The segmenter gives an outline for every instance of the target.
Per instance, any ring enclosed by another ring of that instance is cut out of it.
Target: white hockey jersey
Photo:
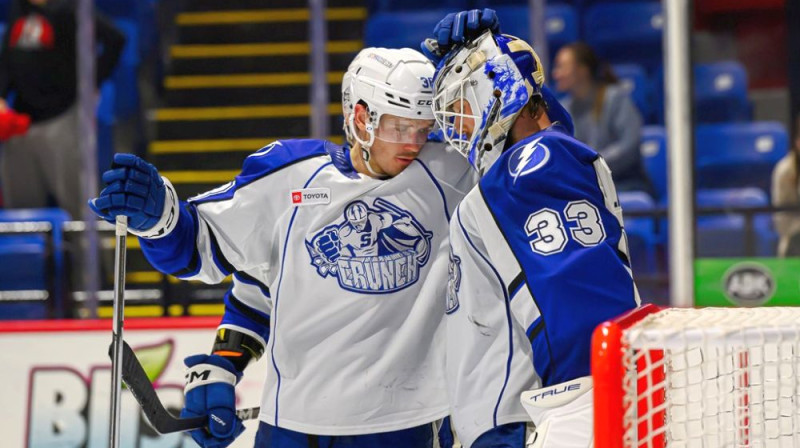
[[[497,161],[459,205],[451,222],[451,246],[446,318],[448,386],[452,402],[453,426],[464,447],[470,447],[480,435],[500,425],[531,420],[519,401],[521,392],[589,375],[589,344],[595,325],[637,306],[638,298],[630,269],[621,212],[610,171],[597,153],[567,135],[558,124],[512,145]]]
[[[478,179],[463,157],[438,144],[426,144],[415,162],[393,179],[379,180],[356,173],[351,165],[348,148],[317,140],[287,140],[274,143],[249,156],[235,181],[183,203],[177,228],[164,238],[141,242],[146,255],[157,269],[188,279],[217,282],[233,273],[235,285],[226,298],[226,312],[221,325],[243,331],[265,341],[268,367],[260,420],[299,432],[324,435],[365,434],[403,429],[434,421],[449,414],[444,375],[443,310],[441,305],[447,286],[448,223],[453,209]]]

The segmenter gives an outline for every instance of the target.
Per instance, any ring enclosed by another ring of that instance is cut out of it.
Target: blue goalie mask
[[[541,95],[545,76],[539,58],[529,44],[518,38],[506,35],[494,35],[489,31],[478,39],[450,55],[437,71],[434,86],[434,117],[441,128],[448,143],[466,157],[480,173],[485,172],[501,154],[514,121],[532,98]]]

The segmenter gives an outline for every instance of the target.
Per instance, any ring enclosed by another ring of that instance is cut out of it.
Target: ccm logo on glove
[[[202,380],[208,380],[210,374],[210,370],[206,370],[201,372],[191,371],[185,375],[185,379],[187,384],[199,379]]]

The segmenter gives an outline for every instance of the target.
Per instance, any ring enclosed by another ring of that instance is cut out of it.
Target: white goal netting
[[[619,446],[632,447],[800,447],[800,308],[773,307],[769,308],[735,308],[667,309],[645,317],[622,332],[623,394],[622,400],[624,439]]]

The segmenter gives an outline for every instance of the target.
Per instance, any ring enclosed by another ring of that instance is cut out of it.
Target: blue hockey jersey
[[[447,374],[454,428],[466,448],[484,432],[502,424],[530,421],[520,402],[520,392],[590,375],[590,335],[597,324],[637,306],[639,299],[632,277],[620,206],[608,167],[596,152],[566,134],[562,126],[556,125],[522,140],[504,152],[457,208],[450,225],[451,246],[447,306]]]

